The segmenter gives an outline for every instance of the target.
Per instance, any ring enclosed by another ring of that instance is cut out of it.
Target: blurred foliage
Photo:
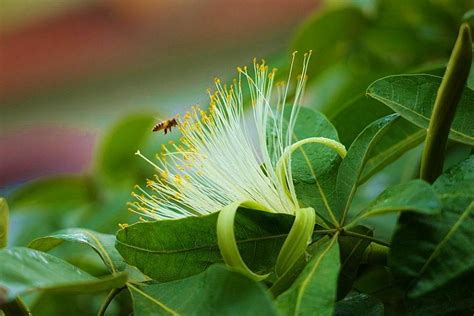
[[[446,62],[457,34],[458,28],[466,11],[472,8],[472,2],[468,0],[419,0],[415,1],[409,0],[344,0],[340,1],[327,1],[324,9],[316,11],[308,20],[304,22],[296,34],[291,48],[300,51],[314,50],[309,72],[310,76],[306,94],[311,104],[330,116],[342,106],[356,97],[363,94],[370,82],[387,75],[413,71],[419,68]]]
[[[473,21],[473,15],[471,0],[336,0],[325,2],[324,6],[302,23],[291,42],[290,51],[313,51],[306,91],[307,104],[322,111],[338,132],[340,141],[348,147],[353,143],[352,153],[339,171],[355,187],[360,186],[357,191],[343,190],[346,202],[345,213],[356,214],[388,186],[406,182],[419,176],[420,145],[425,136],[426,122],[421,122],[402,111],[384,98],[382,105],[375,96],[385,93],[381,87],[372,85],[369,94],[373,99],[365,96],[366,90],[375,79],[402,73],[421,73],[442,76],[461,21]],[[99,143],[92,169],[81,174],[52,176],[26,183],[7,197],[10,208],[10,227],[4,224],[5,216],[0,216],[0,247],[7,232],[9,246],[28,246],[45,251],[54,248],[53,253],[66,261],[54,263],[69,269],[71,264],[94,280],[110,273],[110,262],[103,267],[109,253],[117,260],[118,254],[111,244],[112,235],[98,235],[95,231],[105,234],[115,234],[119,223],[130,223],[138,221],[138,217],[126,209],[134,184],[143,182],[153,173],[153,167],[133,153],[138,150],[151,159],[159,149],[160,145],[176,138],[177,133],[173,132],[165,137],[160,133],[150,133],[155,122],[153,114],[139,113],[124,118],[115,124]],[[314,279],[313,268],[322,261],[324,270],[317,270],[323,277],[311,286],[320,287],[318,282],[329,284],[324,293],[328,299],[337,292],[337,284],[331,276],[337,275],[339,266],[346,267],[337,255],[338,248],[347,250],[347,245],[333,237],[317,243],[308,264],[292,287],[276,303],[282,311],[295,310],[292,299],[304,284]],[[373,288],[375,278],[391,278],[383,268],[362,266],[355,275],[349,275],[344,295],[349,291],[353,284],[366,294],[352,292],[335,306],[336,315],[347,315],[349,310],[356,310],[362,314],[370,309],[377,316],[390,306],[390,300],[383,296],[385,292]],[[74,305],[77,315],[95,314],[106,296],[70,295],[62,293],[30,294],[24,298],[28,306],[39,315],[66,314]],[[218,286],[224,288],[214,275],[224,275],[238,280],[240,288],[253,291],[267,300],[266,294],[261,287],[220,268],[214,268],[205,274],[176,283],[173,290],[198,291],[201,287],[195,283],[204,278],[214,280]],[[382,217],[365,219],[362,223],[371,227],[362,229],[366,234],[388,241],[396,229],[398,238],[403,227],[396,228],[397,214],[389,214]],[[147,292],[170,301],[172,305],[188,310],[189,306],[181,305],[170,297],[159,284],[148,284],[130,288],[134,306],[143,311],[150,307],[142,303]],[[472,147],[451,142],[448,148],[446,168],[466,159],[472,152]],[[124,290],[109,307],[110,314],[127,314],[131,309],[132,300]],[[122,268],[129,272],[128,283],[147,278],[127,265]],[[413,99],[407,92],[413,85],[398,85],[407,102]],[[404,118],[392,116],[389,123],[385,117],[393,111],[400,112]],[[435,94],[439,85],[439,77],[428,78],[438,78],[428,93]],[[21,248],[10,248],[22,252],[37,254],[36,250]],[[357,256],[357,268],[362,260],[365,245]],[[474,75],[472,71],[467,87],[474,88]],[[441,294],[437,293],[422,298],[428,302]],[[468,108],[472,98],[471,91],[463,107]],[[466,124],[462,131],[472,132],[472,124]],[[8,209],[1,200],[0,215]],[[59,231],[80,226],[83,230]],[[333,305],[324,307],[329,314],[333,309]],[[423,305],[418,301],[413,301],[414,308]],[[389,297],[395,297],[396,288],[391,290]],[[464,110],[468,119],[472,119],[473,115]],[[45,261],[54,256],[44,253]],[[429,101],[423,107],[431,111]],[[308,300],[304,291],[301,300]],[[381,295],[367,296],[377,291]],[[144,223],[135,227],[151,225]],[[463,266],[458,271],[468,270]],[[205,298],[214,303],[212,297]]]
[[[44,19],[50,16],[53,16],[59,13],[96,2],[96,0],[37,0],[33,1],[25,0],[3,0],[1,8],[1,18],[2,22],[0,25],[0,31],[4,32],[15,28],[15,27],[27,25],[32,22]]]

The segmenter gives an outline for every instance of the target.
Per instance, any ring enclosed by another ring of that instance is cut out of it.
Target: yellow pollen
[[[178,184],[182,184],[182,179],[180,175],[178,174],[174,176],[174,181]]]

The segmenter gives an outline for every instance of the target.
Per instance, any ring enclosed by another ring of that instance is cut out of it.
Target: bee
[[[158,123],[153,127],[152,131],[155,132],[163,130],[165,135],[167,132],[171,132],[172,128],[178,125],[176,118],[172,118]]]

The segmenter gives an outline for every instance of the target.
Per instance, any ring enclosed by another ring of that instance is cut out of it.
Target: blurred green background
[[[216,75],[226,80],[234,76],[236,66],[250,63],[253,57],[264,58],[284,73],[293,51],[313,51],[304,104],[322,110],[338,129],[341,141],[348,147],[361,130],[372,121],[391,112],[389,108],[365,97],[366,87],[376,79],[391,74],[424,72],[442,75],[461,21],[472,19],[473,2],[466,0],[420,0],[246,1],[226,2],[211,0],[202,1],[92,0],[3,0],[0,7],[1,20],[0,29],[0,194],[6,196],[11,208],[10,245],[27,245],[32,239],[65,227],[85,227],[105,233],[115,233],[118,223],[135,222],[137,218],[125,210],[134,184],[143,182],[154,172],[133,153],[138,149],[151,157],[161,143],[176,137],[150,133],[151,127],[158,121],[180,112],[194,104],[207,105],[207,90]],[[416,170],[420,149],[413,143],[406,154],[367,183],[358,193],[356,207],[377,195],[385,186],[412,178]],[[106,273],[90,251],[80,247],[54,250],[64,258],[97,275]],[[27,298],[31,306],[45,316],[70,297],[49,294]],[[396,219],[392,216],[370,223],[381,238],[388,239]],[[96,296],[85,311],[78,310],[78,314],[88,314],[102,299]],[[77,306],[92,298],[79,296],[71,303]],[[452,154],[463,155],[462,148]]]

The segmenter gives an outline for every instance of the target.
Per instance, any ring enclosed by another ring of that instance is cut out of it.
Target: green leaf
[[[388,127],[401,117],[396,114],[392,114],[376,121],[364,129],[350,147],[346,156],[341,164],[337,174],[336,191],[339,204],[339,212],[338,217],[342,226],[346,219],[349,208],[357,188],[359,181],[367,160],[370,156],[371,151],[388,129]]]
[[[21,230],[14,229],[10,231],[9,241],[11,245],[26,246],[33,239],[50,233],[63,228],[74,223],[86,212],[88,207],[97,199],[97,195],[96,188],[91,178],[87,176],[73,175],[56,176],[48,177],[33,181],[21,186],[11,194],[8,200],[11,212],[10,215],[10,220],[12,227],[21,227]]]
[[[342,59],[343,59],[357,46],[361,36],[369,24],[368,20],[358,8],[349,6],[343,8],[328,10],[318,10],[304,22],[296,34],[292,46],[292,51],[296,50],[302,52],[313,51],[312,61],[309,66],[309,73],[314,73],[318,74]]]
[[[20,247],[0,250],[0,286],[0,301],[11,300],[20,295],[38,291],[64,291],[80,293],[87,293],[106,290],[120,287],[124,285],[127,277],[126,273],[120,273],[99,279],[60,259],[46,253],[26,248]]]
[[[318,216],[329,222],[334,217],[333,202],[335,199],[334,193],[335,183],[335,174],[341,160],[336,152],[332,149],[320,144],[312,144],[303,145],[293,153],[291,158],[293,179],[297,197],[300,203],[300,208],[311,207],[315,209]],[[337,132],[324,115],[319,112],[306,108],[301,108],[294,129],[293,142],[311,137],[324,137],[335,140],[338,140]],[[284,115],[288,119],[291,108],[286,107]]]
[[[363,172],[359,180],[359,185],[365,182],[389,164],[399,159],[404,153],[422,143],[426,135],[426,130],[421,129],[404,119],[397,119],[394,123],[389,126],[388,129],[370,152],[370,155],[365,164]]]
[[[420,74],[421,75],[401,75],[389,76],[378,80],[371,84],[367,90],[367,94],[385,104],[414,124],[424,129],[428,128],[429,122],[439,86],[440,86],[442,78],[437,76]],[[474,106],[474,91],[466,87],[459,103],[449,136],[453,140],[474,146]]]
[[[235,272],[229,271],[225,267],[217,265],[198,275],[173,282],[140,286],[130,285],[129,290],[132,296],[134,313],[135,316],[155,315],[276,315],[276,311],[270,298],[263,286]]]
[[[372,176],[389,164],[396,160],[404,153],[422,142],[426,134],[425,130],[419,128],[406,120],[396,120],[371,151],[359,183],[364,183]],[[360,96],[333,111],[328,114],[328,117],[338,131],[340,141],[347,146],[350,146],[354,140],[363,130],[367,126],[374,121],[393,112],[390,108],[373,99],[364,96]]]
[[[405,303],[408,309],[409,315],[423,316],[442,315],[472,315],[474,311],[474,288],[472,285],[474,282],[474,272],[470,272],[459,277],[434,291],[420,297],[412,298],[408,298]]]
[[[125,269],[126,265],[123,259],[115,248],[115,236],[111,235],[103,234],[91,230],[79,228],[69,228],[57,232],[50,235],[38,238],[30,242],[28,246],[30,248],[46,252],[58,246],[66,241],[83,243],[90,246],[100,257],[111,273],[116,273]]]
[[[318,241],[313,256],[298,278],[289,289],[277,298],[277,306],[281,313],[285,315],[332,315],[336,299],[337,282],[340,264],[339,257],[339,249],[336,235],[330,239],[326,237]]]
[[[151,278],[164,282],[184,278],[202,272],[211,264],[222,261],[217,241],[216,228],[218,213],[203,216],[183,218],[178,220],[163,220],[152,222],[134,224],[118,232],[116,247],[127,263],[136,267]],[[273,214],[265,212],[240,208],[235,219],[235,235],[241,256],[250,269],[256,273],[267,272],[274,266],[278,253],[291,228],[294,218],[293,216],[282,214]]]
[[[349,293],[356,278],[359,266],[363,258],[364,253],[366,249],[370,244],[370,240],[349,236],[341,235],[338,240],[340,251],[340,258],[341,266],[338,281],[338,288],[337,295],[338,299],[342,299]],[[350,230],[353,232],[371,237],[373,236],[372,230],[366,227],[359,225]]]
[[[376,298],[362,293],[358,293],[356,294],[351,294],[341,301],[337,302],[335,309],[334,316],[384,316],[384,306],[382,302]]]
[[[440,201],[431,185],[422,180],[413,180],[406,183],[395,185],[388,188],[383,192],[374,200],[360,213],[356,217],[353,222],[359,221],[363,218],[367,217],[380,215],[393,212],[414,211],[424,214],[434,214],[438,213],[441,207]]]
[[[414,125],[406,120],[396,120],[372,150],[361,177],[360,183],[364,183],[372,176],[389,164],[396,160],[405,152],[419,144],[423,141],[427,131]],[[328,113],[328,117],[338,131],[340,141],[347,146],[350,146],[356,137],[371,123],[376,120],[393,112],[389,107],[381,105],[380,102],[365,96],[360,96],[342,106],[336,108],[336,111],[332,111]]]
[[[58,176],[43,178],[39,180],[32,181],[22,186],[9,197],[10,208],[14,211],[42,210],[46,210],[49,212],[65,212],[83,206],[91,201],[94,197],[94,191],[89,184],[88,179],[82,176],[67,176]]]
[[[389,262],[398,279],[403,280],[406,285],[410,287],[410,295],[414,297],[422,295],[434,290],[474,268],[474,253],[472,249],[472,240],[474,240],[474,156],[472,156],[454,167],[438,178],[434,185],[435,190],[441,200],[442,210],[440,214],[433,216],[411,213],[404,214],[400,217],[397,230],[393,238]]]
[[[471,63],[470,74],[468,78],[467,86],[472,90],[474,90],[474,62]],[[474,23],[473,21],[472,23],[472,27],[474,30]],[[473,16],[473,20],[474,22],[474,14]],[[474,12],[474,9],[471,11]]]
[[[374,296],[386,303],[393,304],[402,297],[405,296],[394,279],[389,268],[381,265],[367,265],[360,268],[357,278],[353,286],[356,291]]]
[[[4,198],[0,198],[0,248],[3,248],[7,246],[8,237],[9,213],[8,205],[5,199]]]
[[[141,162],[139,158],[134,155],[136,151],[145,145],[147,139],[153,135],[151,130],[155,121],[152,115],[144,114],[137,114],[126,117],[118,122],[108,133],[103,140],[98,154],[97,167],[98,172],[110,183],[115,184],[121,184],[125,182],[135,181],[140,170]]]
[[[130,193],[132,185],[128,186],[124,186],[119,188],[115,187],[111,190],[105,189],[101,191],[101,199],[87,208],[87,212],[80,219],[79,224],[70,224],[67,226],[73,226],[86,227],[93,230],[111,234],[115,234],[117,230],[117,223],[124,223],[135,222],[137,219],[136,213],[128,212],[126,205],[131,200]]]
[[[341,106],[332,108],[326,111],[328,118],[336,128],[339,136],[340,142],[349,147],[357,136],[372,122],[394,112],[388,107],[382,105],[377,101],[367,97],[365,95],[361,95]]]

